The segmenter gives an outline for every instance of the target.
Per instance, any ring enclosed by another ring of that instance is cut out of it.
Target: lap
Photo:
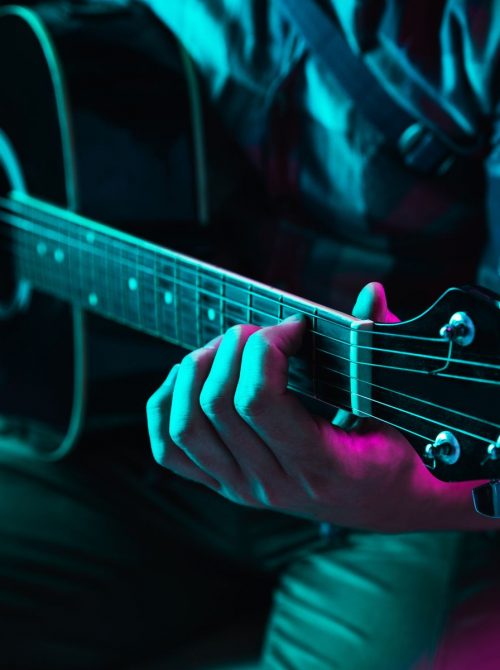
[[[500,545],[497,533],[471,533],[466,536],[461,556],[459,573],[453,598],[451,611],[434,660],[433,670],[477,670],[495,670],[499,667],[500,647],[500,609],[498,605],[500,598],[500,582],[498,570],[500,563]]]
[[[46,465],[13,459],[0,453],[0,487],[3,503],[0,509],[0,607],[2,658],[15,667],[33,668],[146,667],[149,661],[171,658],[176,649],[186,649],[193,639],[206,637],[248,618],[265,620],[273,579],[268,557],[281,555],[293,533],[279,515],[264,524],[264,517],[256,517],[196,487],[187,487],[155,466],[139,436],[137,450],[128,448],[129,437],[114,433],[113,444],[95,441],[63,463]],[[309,550],[303,558],[292,560],[282,569],[268,626],[262,666],[266,668],[404,670],[423,649],[431,647],[446,611],[457,540],[454,534],[418,534],[395,536],[351,533],[343,546]]]
[[[308,670],[404,670],[412,668],[425,652],[433,650],[445,618],[450,597],[460,536],[454,533],[420,533],[401,535],[383,535],[352,532],[344,548],[316,553],[292,565],[283,574],[275,593],[264,653],[264,668],[271,670],[293,669]]]
[[[222,562],[220,548],[207,546],[203,539],[193,537],[195,513],[184,498],[183,507],[164,481],[152,482],[149,460],[133,454],[119,442],[110,449],[93,443],[92,448],[58,464],[35,463],[0,454],[0,622],[0,642],[3,667],[20,667],[30,669],[145,667],[159,658],[166,659],[195,638],[204,636],[231,623],[266,610],[270,585],[255,571],[230,560]]]

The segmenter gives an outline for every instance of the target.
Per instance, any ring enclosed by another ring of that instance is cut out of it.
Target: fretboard
[[[0,220],[8,225],[10,252],[14,260],[17,279],[26,280],[33,288],[133,328],[189,349],[201,346],[237,323],[247,323],[263,326],[275,325],[294,313],[307,314],[309,325],[306,345],[292,367],[291,386],[303,393],[328,403],[352,409],[350,379],[359,354],[356,344],[359,331],[371,324],[310,302],[145,241],[23,194],[0,199]],[[359,383],[359,373],[353,376]]]

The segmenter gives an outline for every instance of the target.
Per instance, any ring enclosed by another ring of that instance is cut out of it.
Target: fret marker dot
[[[209,308],[207,314],[208,318],[210,321],[214,321],[216,317],[216,313],[214,309],[213,308]]]
[[[86,236],[86,241],[90,244],[94,243],[95,241],[95,234],[92,232],[88,232]]]
[[[43,242],[39,242],[36,247],[36,250],[39,256],[44,256],[47,252],[47,245],[44,243]]]
[[[64,261],[65,257],[64,251],[61,249],[56,249],[54,253],[54,259],[57,263],[61,263]]]
[[[168,291],[167,290],[164,294],[164,300],[167,305],[171,305],[173,302],[173,296],[172,292]]]
[[[91,306],[95,307],[98,303],[98,297],[96,293],[90,293],[88,297],[88,301]]]
[[[130,291],[136,291],[138,288],[138,282],[136,278],[132,277],[128,279],[128,287]]]

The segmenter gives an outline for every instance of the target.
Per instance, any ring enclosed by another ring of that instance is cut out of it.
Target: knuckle
[[[203,412],[206,416],[211,417],[217,416],[227,412],[229,403],[224,395],[213,390],[208,390],[204,387],[200,395],[200,405]]]
[[[241,417],[245,419],[251,419],[256,418],[267,408],[268,400],[266,391],[263,386],[255,386],[252,388],[237,389],[234,398],[234,405],[236,410]]]
[[[169,434],[172,441],[179,447],[185,447],[188,445],[193,443],[196,439],[196,428],[193,423],[187,419],[181,418],[174,421],[171,421],[169,429]]]
[[[270,346],[267,332],[263,329],[253,332],[248,339],[247,346],[254,348],[258,351],[266,351]]]
[[[181,366],[185,371],[192,372],[196,372],[199,362],[201,355],[201,350],[195,350],[185,355],[181,362]]]
[[[231,338],[238,340],[240,339],[244,331],[244,326],[241,324],[237,324],[232,326],[226,331],[226,335],[230,337]]]
[[[226,332],[225,337],[238,344],[243,343],[252,337],[256,330],[257,326],[252,325],[248,324],[237,324],[230,327]]]

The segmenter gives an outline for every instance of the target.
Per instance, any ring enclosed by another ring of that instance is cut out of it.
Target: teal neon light
[[[0,129],[0,165],[4,170],[10,185],[12,189],[24,193],[26,192],[26,185],[25,180],[18,157],[12,144],[7,135]]]
[[[0,18],[8,16],[17,16],[28,24],[37,38],[47,64],[50,74],[54,91],[60,129],[64,168],[67,203],[70,210],[76,211],[78,207],[78,202],[72,144],[65,83],[63,79],[62,71],[53,42],[45,26],[36,13],[24,7],[16,5],[8,5],[0,10]]]

